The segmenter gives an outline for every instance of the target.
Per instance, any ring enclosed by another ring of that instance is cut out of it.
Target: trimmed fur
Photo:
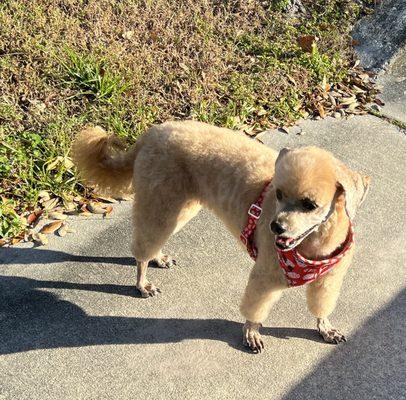
[[[157,294],[158,289],[146,279],[146,268],[150,260],[165,260],[161,249],[170,236],[188,222],[203,206],[213,211],[224,223],[237,239],[247,220],[247,209],[258,197],[267,181],[273,181],[264,198],[262,215],[258,222],[255,239],[258,250],[258,257],[250,275],[240,309],[247,321],[244,327],[244,342],[254,350],[261,350],[262,342],[258,329],[287,285],[274,248],[274,235],[270,229],[270,221],[280,217],[291,231],[300,234],[313,225],[316,219],[322,224],[299,244],[299,250],[305,256],[312,259],[327,257],[340,247],[345,240],[348,231],[349,221],[364,198],[369,184],[369,178],[350,170],[328,152],[314,147],[308,147],[294,150],[284,149],[280,154],[241,133],[192,121],[166,123],[153,127],[127,152],[113,150],[118,142],[99,128],[90,128],[81,133],[74,145],[73,152],[78,169],[87,181],[115,194],[134,189],[133,230],[132,252],[137,261],[137,287],[144,297]],[[352,250],[327,274],[307,286],[309,310],[318,318],[319,331],[327,341],[342,341],[344,337],[328,323],[327,317],[334,309],[342,281],[352,259]],[[313,213],[283,211],[276,200],[275,189],[280,188],[292,204],[309,195],[320,207]],[[322,218],[332,206],[332,214],[323,224]]]
[[[103,193],[118,196],[132,193],[132,187],[133,165],[136,153],[136,146],[133,146],[128,152],[123,152],[124,146],[117,137],[109,135],[99,126],[87,128],[81,132],[73,143],[72,152],[73,156],[73,160],[82,178],[90,185],[96,187],[99,193]]]

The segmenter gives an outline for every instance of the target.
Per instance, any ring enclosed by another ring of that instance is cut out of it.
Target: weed
[[[7,200],[1,197],[0,198],[0,238],[8,239],[17,236],[21,231],[24,225],[23,221],[16,212],[14,208],[14,202],[11,200]]]
[[[298,59],[298,63],[308,70],[311,76],[314,80],[316,84],[320,82],[323,78],[327,78],[330,82],[334,82],[338,81],[344,77],[347,70],[342,64],[340,65],[339,59],[338,55],[334,55],[330,57],[322,53],[321,55],[315,42],[312,45],[312,51],[309,53],[304,52]]]
[[[69,63],[62,63],[69,77],[65,81],[68,85],[72,85],[77,91],[74,96],[86,96],[98,101],[110,101],[122,93],[127,89],[127,85],[123,84],[121,77],[109,70],[106,61],[96,61],[93,57],[81,55],[70,49],[65,49],[69,59]]]

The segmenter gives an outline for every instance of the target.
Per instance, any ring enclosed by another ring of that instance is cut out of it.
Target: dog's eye
[[[317,204],[316,204],[311,200],[307,198],[301,200],[301,204],[304,210],[308,211],[312,211],[316,209],[317,208]]]
[[[282,200],[283,196],[282,191],[280,189],[276,189],[276,197],[279,201]]]

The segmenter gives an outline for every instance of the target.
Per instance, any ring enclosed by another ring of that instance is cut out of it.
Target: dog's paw
[[[257,353],[261,353],[264,349],[264,343],[259,332],[259,329],[262,325],[258,323],[254,323],[246,321],[243,328],[243,342],[244,346],[248,347],[252,352]]]
[[[338,344],[342,342],[346,342],[346,339],[344,335],[338,330],[333,328],[326,331],[319,331],[324,340],[329,343]]]
[[[339,330],[334,328],[327,319],[319,319],[318,322],[318,331],[325,341],[329,343],[338,344],[342,342],[346,342],[346,339],[344,335]]]
[[[140,293],[142,298],[147,298],[155,296],[157,293],[161,293],[160,289],[155,286],[155,285],[151,283],[148,283],[144,285],[137,285],[137,289],[138,289]]]
[[[158,267],[161,268],[167,269],[177,265],[176,260],[172,259],[172,257],[168,255],[162,255],[152,260],[152,263]]]

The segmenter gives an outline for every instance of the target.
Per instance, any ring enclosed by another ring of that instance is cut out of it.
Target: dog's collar
[[[354,242],[354,232],[352,223],[350,222],[349,231],[345,243],[342,245],[340,250],[328,258],[320,260],[311,260],[304,257],[297,251],[296,247],[292,249],[283,250],[275,245],[279,261],[280,267],[284,270],[285,276],[288,282],[289,286],[299,286],[311,282],[330,271],[348,252],[351,248]],[[255,203],[251,204],[248,210],[248,221],[240,236],[241,241],[245,245],[250,256],[256,261],[258,253],[257,247],[254,242],[254,238],[257,222],[262,213],[262,204],[266,192],[272,181],[267,181],[260,195]],[[328,216],[332,215],[329,211]]]
[[[249,254],[254,260],[256,260],[258,252],[256,247],[254,243],[254,235],[256,227],[257,221],[260,217],[262,213],[262,205],[264,198],[266,192],[272,181],[267,181],[264,186],[263,190],[258,198],[255,203],[251,204],[248,210],[248,219],[247,223],[245,227],[240,234],[240,238],[243,243],[246,247]]]

